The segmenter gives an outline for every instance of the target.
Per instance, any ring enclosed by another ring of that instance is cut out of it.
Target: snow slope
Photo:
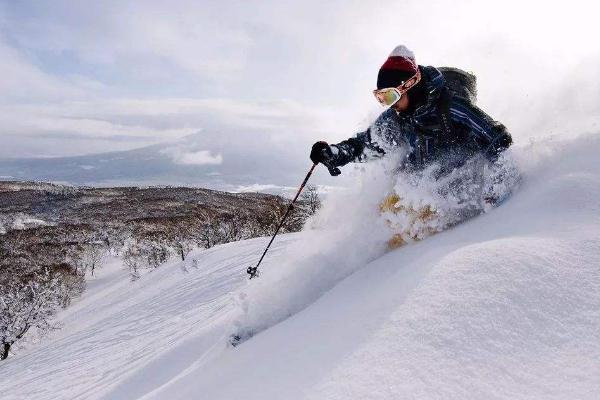
[[[235,305],[230,292],[246,282],[245,266],[264,247],[266,239],[255,239],[220,246],[204,251],[192,253],[185,264],[176,262],[163,266],[132,283],[123,267],[115,260],[96,272],[97,278],[89,283],[83,298],[60,315],[59,322],[64,328],[53,333],[42,345],[20,354],[14,355],[0,365],[0,385],[3,400],[14,399],[96,399],[113,390],[109,398],[134,398],[174,375],[193,362],[218,341],[226,324],[219,323]],[[293,239],[295,235],[287,235],[272,247],[275,255]],[[127,390],[113,389],[120,384],[127,386]],[[152,370],[151,379],[144,375],[145,370]]]
[[[132,284],[122,279],[88,295],[62,318],[65,326],[45,347],[34,348],[0,366],[4,399],[100,398],[109,399],[471,399],[600,399],[600,158],[600,134],[568,140],[539,142],[517,151],[524,177],[521,189],[507,202],[491,212],[428,239],[382,255],[382,236],[375,229],[360,236],[353,235],[366,221],[355,218],[342,219],[336,235],[325,236],[313,231],[278,238],[274,254],[269,254],[262,278],[247,285],[242,270],[255,259],[264,239],[226,245],[193,255],[200,265],[196,271],[188,262],[187,274],[175,263],[158,270]],[[236,348],[226,347],[226,334],[248,326],[263,331]],[[370,206],[366,200],[346,209]]]

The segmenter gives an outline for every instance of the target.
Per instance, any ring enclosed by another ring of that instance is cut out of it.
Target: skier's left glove
[[[310,155],[310,159],[316,164],[321,163],[327,163],[333,157],[333,153],[330,146],[325,141],[320,141],[313,144]]]

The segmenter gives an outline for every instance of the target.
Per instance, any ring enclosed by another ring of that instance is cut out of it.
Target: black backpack
[[[453,140],[455,136],[449,113],[450,99],[453,97],[460,97],[473,104],[476,103],[477,88],[476,87],[476,76],[461,69],[450,67],[440,67],[438,69],[442,74],[446,81],[444,93],[442,93],[441,100],[439,104],[439,121],[442,128],[445,133],[445,137],[449,140]]]
[[[457,68],[449,67],[440,67],[438,69],[442,74],[446,81],[446,87],[451,94],[465,99],[474,104],[476,103],[477,90],[476,85],[476,76],[473,74]]]

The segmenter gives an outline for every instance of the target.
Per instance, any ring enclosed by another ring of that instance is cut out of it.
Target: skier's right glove
[[[322,163],[326,164],[333,157],[333,153],[330,146],[325,141],[320,141],[313,144],[310,155],[310,158],[315,164]]]

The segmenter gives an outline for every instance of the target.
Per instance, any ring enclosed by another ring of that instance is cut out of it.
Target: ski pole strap
[[[258,262],[255,267],[248,267],[247,272],[249,275],[249,279],[259,276],[258,268],[264,258],[275,238],[279,232],[292,209],[294,205],[309,179],[317,165],[318,164],[314,163],[304,179],[297,192],[295,196],[289,205],[274,234],[271,238],[268,244]]]

